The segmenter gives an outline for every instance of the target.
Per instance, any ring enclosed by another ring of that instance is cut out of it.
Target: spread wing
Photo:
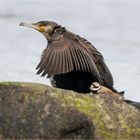
[[[94,62],[94,58],[87,47],[83,47],[83,45],[79,43],[76,39],[68,38],[69,37],[64,37],[59,40],[52,43],[49,43],[45,50],[44,49],[43,54],[41,60],[36,69],[38,69],[37,75],[38,74],[42,73],[42,76],[45,76],[46,74],[50,75],[54,75],[61,74],[73,71],[74,70],[84,71],[93,73],[93,74],[98,80],[101,84],[101,78],[98,70],[95,63]]]
[[[106,85],[110,85],[112,86],[114,82],[113,83],[113,78],[111,73],[104,61],[104,59],[101,53],[89,42],[85,39],[80,37],[81,36],[76,35],[76,37],[75,37],[77,40],[82,46],[87,47],[94,58],[94,61],[98,70],[102,80],[105,86]]]

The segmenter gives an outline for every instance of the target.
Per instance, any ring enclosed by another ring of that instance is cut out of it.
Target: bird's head
[[[57,27],[59,27],[61,26],[56,23],[57,22],[50,21],[42,21],[35,23],[30,23],[22,22],[21,21],[20,26],[24,26],[29,27],[35,29],[41,33],[49,40]]]

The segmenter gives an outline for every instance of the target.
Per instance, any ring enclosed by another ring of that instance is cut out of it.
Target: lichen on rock
[[[92,94],[81,94],[71,91],[54,88],[44,85],[32,83],[8,82],[0,82],[0,87],[0,137],[6,139],[13,139],[11,138],[20,139],[67,139],[65,138],[74,139],[95,139],[99,138],[104,139],[136,139],[140,138],[140,109],[134,105],[121,100],[112,94],[104,93]]]

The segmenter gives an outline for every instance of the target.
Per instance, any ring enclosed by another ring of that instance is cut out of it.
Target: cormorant
[[[104,59],[101,53],[89,42],[85,39],[76,34],[73,33],[67,30],[66,29],[55,22],[51,21],[39,21],[41,22],[33,23],[20,23],[21,26],[25,26],[36,29],[38,31],[42,33],[46,38],[48,42],[47,46],[44,50],[42,54],[41,60],[36,68],[38,70],[36,74],[41,74],[41,76],[45,76],[47,73],[48,75],[47,77],[51,79],[52,86],[64,89],[73,90],[77,92],[79,92],[86,93],[90,91],[90,86],[93,82],[97,82],[102,85],[107,87],[116,92],[117,92],[113,87],[113,80],[112,75],[104,61]]]

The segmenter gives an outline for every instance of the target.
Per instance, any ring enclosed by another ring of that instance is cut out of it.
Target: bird
[[[36,68],[37,72],[37,74],[41,74],[42,77],[47,76],[47,78],[50,78],[51,83],[53,87],[55,87],[68,90],[72,90],[81,93],[89,93],[90,91],[90,87],[93,82],[98,82],[99,84],[108,88],[115,92],[117,92],[117,91],[113,86],[114,83],[112,75],[110,71],[105,62],[103,55],[86,39],[77,34],[74,33],[68,30],[64,27],[53,21],[40,21],[33,23],[22,22],[21,21],[20,26],[24,26],[29,27],[35,29],[45,36],[47,40],[47,47],[43,50],[40,61]]]

